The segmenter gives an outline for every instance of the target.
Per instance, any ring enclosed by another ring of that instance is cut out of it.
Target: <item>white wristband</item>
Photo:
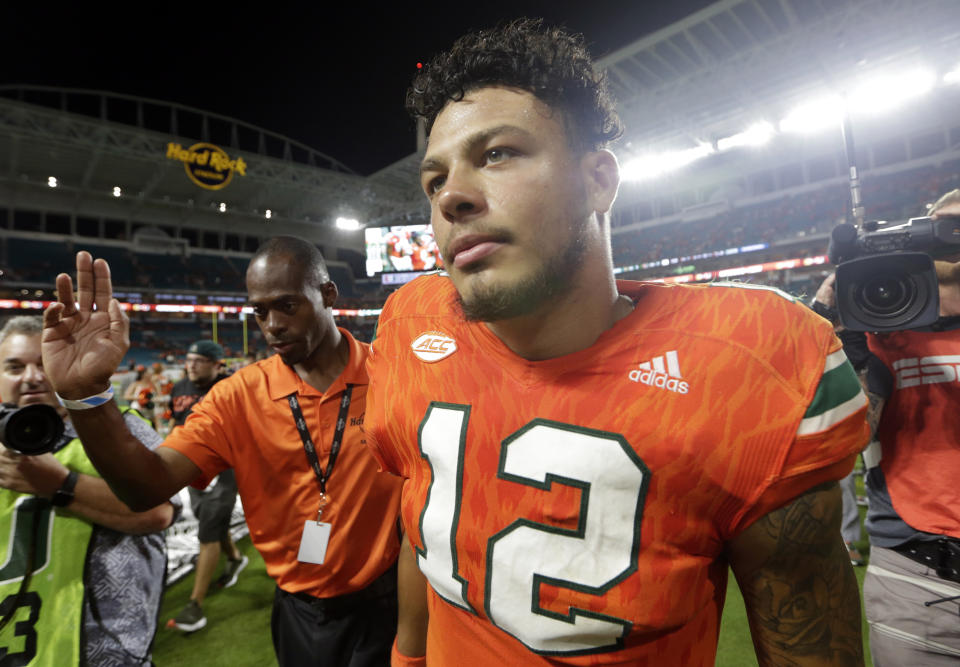
[[[66,399],[56,393],[58,399],[64,407],[70,410],[85,410],[98,407],[112,400],[114,396],[114,390],[111,385],[107,390],[92,396],[77,400]]]

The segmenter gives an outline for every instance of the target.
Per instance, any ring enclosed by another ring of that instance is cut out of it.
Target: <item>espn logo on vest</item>
[[[638,364],[638,368],[628,373],[631,381],[663,389],[680,394],[687,394],[689,390],[689,382],[683,381],[680,369],[677,351],[668,351],[665,355],[655,357],[650,361]]]
[[[896,388],[899,389],[927,384],[947,383],[957,381],[960,376],[960,355],[941,355],[919,358],[910,358],[893,361],[893,368],[896,373]]]
[[[455,340],[439,332],[424,332],[411,343],[411,349],[416,356],[423,361],[429,363],[433,363],[446,358],[453,354],[458,349]]]

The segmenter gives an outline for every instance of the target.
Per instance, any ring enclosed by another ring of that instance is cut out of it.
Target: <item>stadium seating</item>
[[[762,243],[779,244],[827,234],[836,224],[849,220],[850,196],[847,186],[834,184],[811,193],[783,197],[777,200],[738,207],[707,220],[692,222],[672,222],[613,235],[614,265],[626,266]],[[866,176],[863,183],[863,199],[865,203],[865,219],[872,220],[901,221],[921,215],[926,204],[931,203],[938,195],[960,183],[960,161],[952,161],[936,167],[930,166],[893,174]],[[630,220],[622,220],[621,225],[629,224]]]

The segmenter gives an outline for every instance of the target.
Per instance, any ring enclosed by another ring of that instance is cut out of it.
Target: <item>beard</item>
[[[569,243],[561,251],[550,256],[539,269],[516,284],[504,286],[500,285],[478,284],[466,301],[458,291],[456,299],[457,305],[465,320],[491,322],[505,320],[531,314],[544,304],[570,291],[578,273],[578,268],[586,251],[586,244],[583,236],[584,228],[580,227],[571,235]]]

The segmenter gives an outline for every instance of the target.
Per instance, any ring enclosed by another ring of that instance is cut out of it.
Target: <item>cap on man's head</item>
[[[223,357],[224,352],[222,346],[211,340],[203,340],[192,343],[187,350],[187,354],[195,354],[203,356],[215,362],[220,361]]]

